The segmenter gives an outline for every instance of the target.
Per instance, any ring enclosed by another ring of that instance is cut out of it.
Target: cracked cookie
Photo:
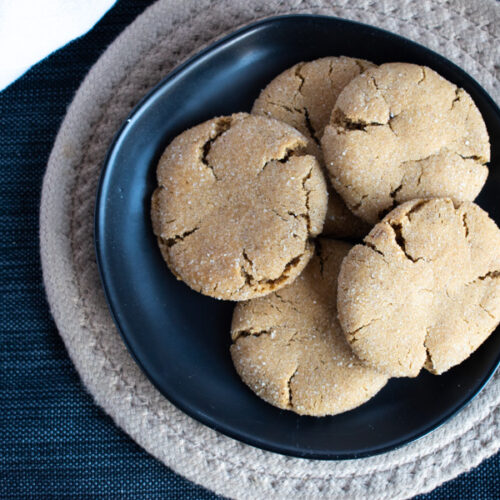
[[[158,187],[153,194],[151,212],[153,227],[163,256],[173,273],[196,291],[220,299],[243,300],[267,294],[293,281],[306,265],[314,251],[312,238],[321,232],[326,212],[327,200],[326,181],[314,156],[301,154],[308,142],[298,131],[285,124],[269,118],[239,113],[231,116],[215,118],[185,131],[173,140],[162,155],[157,170]]]
[[[427,67],[404,63],[389,63],[369,69],[351,81],[340,94],[333,111],[330,124],[326,126],[321,142],[326,163],[333,186],[356,215],[371,223],[376,223],[382,216],[399,203],[416,198],[437,197],[449,197],[456,201],[473,201],[485,183],[488,173],[486,164],[490,158],[489,138],[482,116],[469,95]]]
[[[288,69],[271,81],[261,93],[253,105],[252,113],[272,117],[293,126],[309,139],[306,151],[316,157],[323,168],[323,154],[319,143],[338,96],[344,87],[356,76],[373,65],[367,61],[343,57],[327,57],[309,62],[299,63]],[[329,186],[329,201],[323,234],[339,238],[349,238],[364,237],[371,227],[356,216],[349,210],[340,196]]]
[[[388,377],[364,366],[355,356],[346,341],[337,319],[336,304],[337,278],[341,263],[351,246],[347,243],[319,238],[317,242],[316,253],[306,268],[292,284],[267,296],[238,304],[234,312],[231,332],[232,338],[231,355],[237,371],[243,380],[256,394],[269,403],[280,408],[291,410],[299,414],[319,416],[337,414],[359,406],[377,393],[387,383]]]
[[[354,352],[369,365],[392,376],[417,376],[423,366],[434,374],[440,374],[463,361],[482,344],[500,322],[500,231],[493,220],[478,206],[470,202],[454,203],[450,198],[407,201],[389,213],[364,239],[364,243],[354,246],[342,263],[338,284],[338,305],[339,321]]]

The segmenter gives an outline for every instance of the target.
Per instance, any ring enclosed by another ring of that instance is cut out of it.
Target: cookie
[[[215,118],[182,133],[171,142],[161,157],[157,170],[158,187],[152,197],[151,215],[154,231],[164,258],[174,274],[197,292],[221,299],[243,300],[267,294],[288,284],[301,272],[313,254],[314,246],[312,238],[321,232],[326,212],[327,194],[325,179],[315,157],[301,154],[307,143],[306,138],[290,126],[269,118],[241,113],[230,116]]]
[[[352,248],[342,264],[338,285],[338,310],[340,323],[354,352],[369,365],[392,376],[416,377],[423,366],[434,374],[440,374],[463,361],[480,346],[500,322],[500,231],[488,214],[472,202],[455,203],[450,199],[431,199],[406,202],[392,211],[369,232],[363,243]]]
[[[481,114],[468,94],[427,67],[404,63],[388,63],[368,70],[351,81],[340,94],[332,114],[331,122],[326,128],[321,142],[326,163],[333,185],[356,215],[371,223],[375,222],[399,203],[417,198],[436,197],[448,197],[458,202],[474,200],[484,184],[488,174],[486,163],[491,158],[488,134]]]
[[[272,117],[293,126],[309,139],[306,151],[316,157],[322,166],[324,165],[320,142],[325,126],[329,123],[331,112],[342,89],[356,76],[373,65],[367,61],[341,57],[328,57],[320,59],[296,64],[279,75],[266,86],[253,105],[252,113]],[[329,202],[323,234],[339,238],[351,238],[364,237],[371,227],[353,215],[339,195],[329,185]]]
[[[336,298],[337,278],[342,260],[352,246],[335,240],[318,239],[316,253],[301,275],[290,285],[268,296],[237,304],[234,313],[231,332],[233,344],[230,349],[235,368],[244,382],[261,398],[279,408],[291,410],[299,414],[319,416],[336,414],[355,408],[368,400],[384,386],[388,378],[365,366],[355,357],[346,341],[336,317]]]

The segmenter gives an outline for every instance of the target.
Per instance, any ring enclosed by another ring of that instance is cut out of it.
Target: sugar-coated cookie
[[[326,164],[334,187],[356,215],[371,223],[377,222],[382,216],[399,203],[417,198],[436,197],[449,197],[458,202],[474,200],[486,181],[488,170],[485,164],[491,158],[488,134],[480,112],[467,92],[446,80],[429,68],[406,63],[388,63],[368,70],[348,83],[339,95],[329,124],[326,128],[321,142]]]
[[[463,361],[480,346],[500,322],[500,230],[486,212],[470,201],[456,204],[451,199],[431,199],[406,202],[392,211],[370,231],[362,244],[354,246],[343,262],[338,281],[338,310],[340,323],[354,352],[369,365],[392,376],[417,376],[423,366],[434,374],[440,374]]]
[[[368,400],[384,386],[388,377],[366,367],[356,358],[345,339],[337,319],[336,302],[337,277],[342,260],[351,247],[347,243],[319,238],[316,253],[300,276],[290,285],[265,297],[239,303],[236,307],[233,318],[231,355],[236,369],[244,382],[259,396],[274,406],[301,414],[319,416],[336,414],[355,408]]]
[[[173,140],[162,155],[157,169],[158,187],[153,194],[151,212],[154,231],[164,258],[174,274],[195,290],[213,297],[230,300],[243,300],[267,294],[288,284],[301,272],[313,254],[314,244],[311,239],[322,231],[327,205],[327,191],[325,179],[317,160],[311,155],[302,155],[307,139],[292,127],[271,118],[240,113],[231,116],[215,118],[185,131]]]

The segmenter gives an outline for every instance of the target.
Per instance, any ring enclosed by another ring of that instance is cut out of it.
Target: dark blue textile
[[[110,42],[152,1],[148,0],[121,0],[90,33],[45,60],[0,94],[0,215],[1,235],[0,270],[0,498],[157,498],[212,499],[216,496],[180,477],[149,456],[112,423],[111,419],[95,406],[81,384],[55,328],[44,295],[38,249],[38,214],[40,190],[46,162],[59,126],[74,93],[87,71]],[[473,470],[419,499],[500,499],[500,454]]]

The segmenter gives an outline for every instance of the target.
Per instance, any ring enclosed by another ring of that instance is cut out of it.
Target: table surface
[[[92,498],[178,498],[209,499],[217,498],[214,494],[180,477],[145,452],[117,427],[94,403],[82,385],[55,327],[44,294],[38,244],[38,215],[41,185],[46,164],[54,139],[67,107],[84,76],[103,51],[124,28],[153,1],[149,0],[120,0],[114,8],[86,35],[44,60],[0,94],[0,217],[2,228],[0,263],[0,399],[2,403],[0,415],[0,494],[2,498],[60,497]],[[417,499],[500,499],[500,453],[471,471]]]

